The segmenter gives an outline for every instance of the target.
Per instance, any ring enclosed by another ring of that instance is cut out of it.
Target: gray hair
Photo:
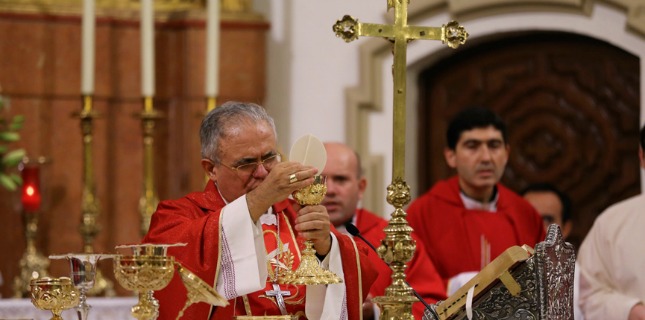
[[[207,158],[219,163],[219,152],[218,148],[220,140],[227,134],[229,130],[245,122],[253,123],[263,121],[270,125],[277,139],[277,135],[274,120],[268,115],[263,107],[257,104],[245,102],[229,101],[215,108],[208,113],[202,121],[200,128],[201,154],[202,158]]]

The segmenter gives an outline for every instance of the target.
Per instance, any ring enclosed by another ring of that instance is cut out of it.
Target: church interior
[[[216,73],[208,74],[208,0],[154,0],[151,78],[145,74],[142,10],[145,0],[95,0],[95,54],[91,90],[84,85],[83,0],[0,0],[0,125],[18,116],[25,119],[20,129],[0,128],[2,136],[15,132],[20,138],[0,142],[2,156],[13,150],[24,149],[27,163],[39,170],[37,209],[27,210],[22,188],[0,187],[0,253],[0,296],[4,299],[27,296],[13,285],[25,269],[20,260],[32,249],[44,256],[76,252],[115,253],[115,246],[140,242],[152,207],[158,200],[178,198],[189,192],[203,190],[205,179],[200,163],[199,125],[211,105],[231,100],[255,102],[265,107],[276,121],[280,146],[285,153],[297,138],[310,132],[325,141],[341,141],[355,148],[362,157],[369,184],[362,205],[388,218],[393,209],[385,199],[393,165],[392,43],[373,37],[346,43],[333,34],[332,25],[346,13],[366,22],[393,23],[386,0],[330,1],[219,0]],[[598,214],[611,204],[643,192],[645,178],[637,159],[638,133],[645,120],[645,4],[639,0],[565,0],[543,1],[485,0],[410,0],[409,24],[437,27],[456,19],[470,33],[466,43],[454,50],[437,41],[411,41],[407,53],[407,125],[403,131],[406,178],[414,198],[453,173],[443,160],[444,136],[449,118],[470,105],[484,105],[499,113],[508,125],[511,156],[502,181],[517,193],[531,183],[550,182],[569,194],[572,200],[574,228],[568,241],[578,246]],[[110,261],[98,265],[113,289],[96,295],[132,296],[131,292],[116,284]],[[70,267],[64,261],[50,260],[45,270],[49,275],[64,276]],[[2,168],[6,174],[21,174],[16,165]],[[215,92],[208,92],[209,81],[217,83]],[[151,82],[152,92],[146,92],[146,81]]]

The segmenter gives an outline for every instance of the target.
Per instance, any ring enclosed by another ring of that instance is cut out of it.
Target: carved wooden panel
[[[637,154],[639,125],[639,61],[637,57],[610,44],[579,35],[550,32],[510,35],[498,40],[490,39],[468,45],[453,53],[446,59],[422,72],[419,78],[420,97],[419,114],[421,121],[419,135],[420,193],[426,191],[434,182],[454,174],[444,161],[445,132],[450,118],[460,110],[471,105],[487,106],[500,114],[508,126],[511,155],[503,180],[506,185],[517,191],[534,182],[551,182],[570,195],[573,205],[574,229],[568,240],[578,245],[599,213],[609,205],[640,192],[640,174]]]

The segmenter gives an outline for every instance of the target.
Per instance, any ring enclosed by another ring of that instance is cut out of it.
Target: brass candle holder
[[[31,294],[31,300],[34,306],[42,310],[48,310],[52,312],[53,316],[50,320],[64,320],[61,316],[62,311],[73,307],[79,303],[79,293],[72,283],[71,279],[66,277],[56,278],[41,278],[30,280]]]
[[[93,160],[93,120],[99,118],[99,113],[94,110],[94,100],[92,95],[81,95],[82,107],[80,113],[74,113],[73,116],[78,117],[80,122],[82,136],[83,156],[83,182],[81,204],[81,219],[79,229],[83,243],[83,252],[91,255],[94,251],[94,241],[101,229],[100,225],[98,222],[100,214],[100,205],[96,191],[95,178]],[[115,294],[112,281],[104,277],[99,269],[95,275],[94,284],[87,293],[91,295],[97,295],[114,296]]]
[[[20,270],[20,274],[14,278],[13,284],[14,296],[16,298],[27,297],[30,293],[30,281],[34,279],[48,277],[49,260],[42,254],[38,250],[36,246],[36,238],[38,234],[38,226],[39,214],[42,208],[43,193],[41,181],[40,167],[48,161],[45,157],[41,157],[33,159],[25,157],[20,165],[20,168],[23,181],[21,203],[22,201],[22,215],[23,219],[26,244],[26,248],[19,262]]]
[[[151,218],[157,207],[159,200],[155,186],[154,167],[154,139],[156,123],[163,118],[163,114],[154,108],[153,97],[147,96],[143,98],[143,112],[139,114],[141,121],[143,133],[143,192],[139,200],[139,209],[141,217],[141,224],[140,229],[141,235],[145,235],[149,228]]]
[[[332,272],[321,267],[318,259],[315,255],[315,251],[311,240],[305,240],[304,245],[305,247],[302,254],[300,264],[294,272],[283,277],[281,282],[285,284],[308,285],[335,284],[342,283],[342,279]],[[314,183],[293,193],[293,198],[301,205],[317,205],[321,203],[327,191],[326,182],[326,176],[319,175],[314,177]]]

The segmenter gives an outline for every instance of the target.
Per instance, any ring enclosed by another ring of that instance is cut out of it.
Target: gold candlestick
[[[83,183],[81,209],[81,221],[79,229],[83,242],[83,252],[89,254],[94,252],[93,244],[95,239],[101,228],[97,221],[100,213],[98,197],[96,193],[93,164],[93,120],[99,117],[99,114],[93,110],[93,96],[89,95],[82,95],[82,108],[80,113],[74,114],[81,119],[81,127],[83,147]],[[90,295],[97,295],[114,296],[115,294],[112,281],[104,277],[99,269],[95,276],[95,284],[88,293]]]
[[[42,208],[43,196],[43,190],[41,182],[41,165],[48,161],[43,157],[38,158],[35,160],[25,157],[20,164],[20,168],[22,180],[21,200],[22,206],[22,214],[25,231],[26,247],[25,251],[19,263],[20,267],[20,274],[14,279],[13,288],[15,297],[25,297],[30,291],[29,285],[32,279],[47,276],[47,269],[49,265],[49,261],[38,251],[35,244],[35,240],[38,233],[38,215]]]
[[[216,105],[217,100],[216,97],[210,97],[210,96],[206,98],[206,113],[207,113],[216,108],[217,104]]]
[[[142,235],[146,234],[150,224],[150,220],[159,202],[158,196],[155,188],[154,171],[154,134],[156,121],[162,118],[162,114],[153,108],[153,97],[144,97],[143,102],[144,106],[144,110],[140,115],[142,121],[144,150],[143,183],[143,193],[139,201],[139,208],[142,219],[140,231]]]
[[[332,284],[342,283],[342,279],[332,272],[321,267],[318,259],[315,255],[315,251],[311,240],[306,240],[300,263],[296,271],[281,278],[281,282],[285,284],[302,284],[309,285]],[[327,191],[326,184],[326,177],[319,175],[314,177],[314,183],[293,193],[293,198],[301,205],[317,205],[321,203]]]
[[[49,265],[49,260],[36,249],[35,242],[35,238],[37,234],[38,224],[38,215],[34,212],[23,212],[23,218],[25,229],[26,249],[19,263],[20,267],[20,273],[14,280],[13,286],[14,292],[14,298],[19,298],[26,297],[30,291],[30,281],[34,279],[48,276],[47,269]]]

